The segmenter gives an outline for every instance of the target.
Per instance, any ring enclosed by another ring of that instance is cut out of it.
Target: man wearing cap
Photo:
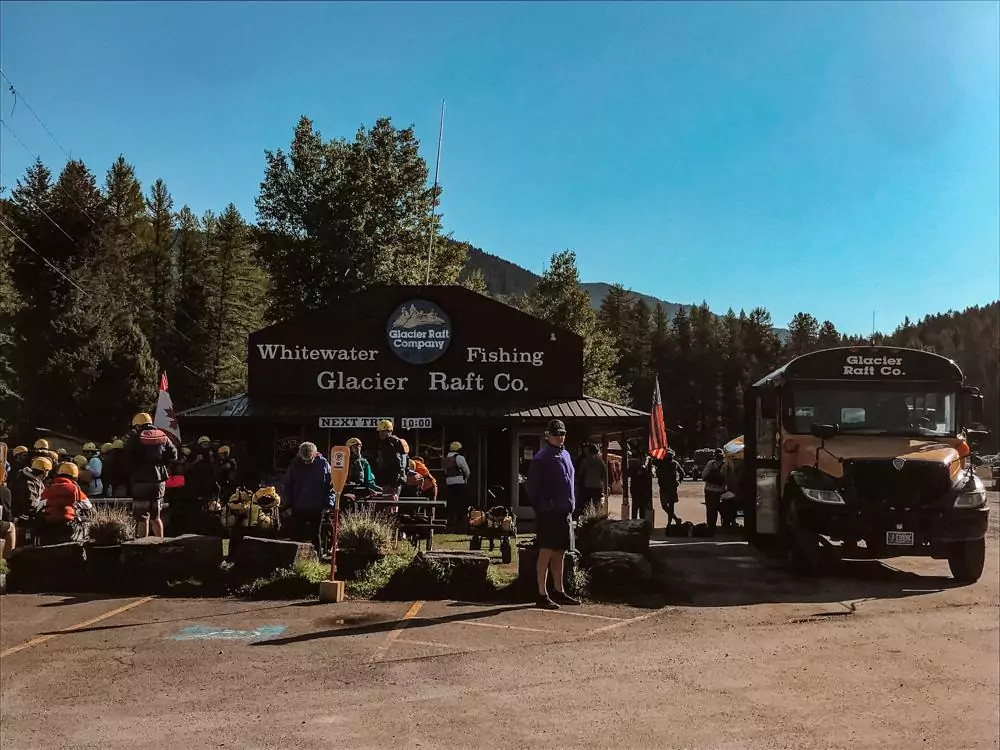
[[[286,515],[291,521],[291,537],[302,542],[318,542],[319,528],[324,511],[334,507],[334,495],[332,485],[330,464],[313,443],[304,441],[299,447],[296,458],[290,463],[283,480],[280,494]]]
[[[537,577],[538,591],[537,608],[558,609],[560,604],[580,604],[564,591],[564,553],[573,548],[573,523],[575,472],[571,456],[565,448],[566,428],[561,420],[556,419],[551,421],[545,434],[545,445],[531,458],[527,483],[528,496],[536,512],[536,540],[538,548]],[[555,592],[551,599],[548,593],[547,578],[551,570]]]
[[[377,427],[378,441],[376,457],[375,476],[376,483],[382,487],[385,493],[398,496],[405,481],[408,464],[408,456],[401,440],[393,434],[394,425],[389,419],[379,420]]]

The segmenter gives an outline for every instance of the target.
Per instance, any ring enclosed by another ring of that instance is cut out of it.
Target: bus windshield
[[[838,424],[841,433],[864,435],[888,435],[922,437],[940,437],[955,436],[957,428],[956,410],[957,398],[956,393],[945,390],[928,390],[924,387],[900,388],[888,390],[884,388],[840,388],[803,386],[794,390],[789,422],[793,432],[797,434],[809,434],[812,424]]]

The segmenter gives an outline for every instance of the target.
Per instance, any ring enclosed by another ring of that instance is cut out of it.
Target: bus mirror
[[[825,441],[835,436],[839,431],[839,425],[823,424],[813,423],[811,426],[811,434],[815,437]]]
[[[984,409],[984,397],[980,394],[969,394],[969,418],[970,426],[973,424],[978,425],[983,423]]]

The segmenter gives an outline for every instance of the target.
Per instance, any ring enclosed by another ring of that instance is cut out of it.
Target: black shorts
[[[0,521],[0,535],[5,535],[9,532],[12,527],[12,523],[7,521]]]
[[[163,507],[166,489],[165,482],[154,483],[148,482],[133,483],[132,489],[133,505],[133,515],[140,520],[147,514],[154,519],[159,518]]]
[[[536,511],[536,538],[537,546],[541,549],[561,550],[565,551],[574,549],[573,519],[571,514],[557,511]]]

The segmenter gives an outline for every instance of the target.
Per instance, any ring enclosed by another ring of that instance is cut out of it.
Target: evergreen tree
[[[819,329],[816,341],[816,349],[825,349],[839,346],[841,342],[841,337],[834,324],[830,320],[825,320]]]
[[[484,296],[490,296],[488,286],[484,274],[479,268],[465,271],[460,281],[461,286]]]
[[[817,319],[809,313],[800,312],[795,314],[789,324],[789,338],[787,355],[790,359],[816,350],[820,328]]]
[[[137,265],[149,298],[150,309],[157,314],[147,316],[147,334],[156,354],[161,354],[165,349],[170,320],[173,316],[174,292],[174,243],[177,236],[175,225],[176,219],[173,210],[173,199],[162,179],[157,179],[153,184],[145,201],[148,224],[148,238]]]
[[[600,324],[596,313],[591,306],[589,295],[581,286],[575,253],[565,250],[552,256],[549,266],[532,292],[528,294],[525,303],[526,310],[537,317],[564,328],[581,336],[584,342],[584,388],[587,395],[612,401],[622,402],[626,391],[615,377],[614,370],[617,358],[617,352],[613,338]]]
[[[20,343],[17,339],[16,315],[21,308],[21,299],[13,280],[13,260],[16,250],[14,236],[7,230],[0,227],[0,429],[5,435],[16,421],[21,403],[17,373],[15,365],[16,351]],[[13,207],[7,200],[0,200],[0,221],[14,229]]]

